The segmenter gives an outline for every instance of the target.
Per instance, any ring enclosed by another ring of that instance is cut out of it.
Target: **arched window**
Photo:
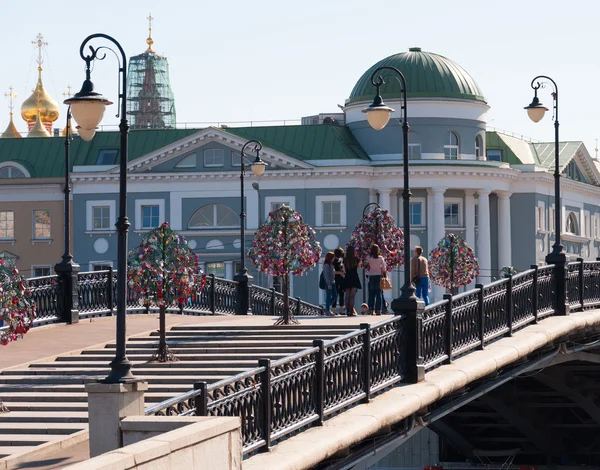
[[[29,177],[24,168],[22,167],[11,164],[6,164],[0,167],[0,178],[8,179],[15,178],[25,178]]]
[[[458,159],[459,151],[459,138],[457,133],[450,131],[448,134],[448,140],[445,146],[444,144],[445,159],[454,160]]]
[[[566,223],[566,232],[571,234],[578,235],[579,233],[579,226],[578,222],[577,217],[574,212],[570,212],[567,218]]]
[[[227,206],[220,204],[210,204],[202,207],[192,216],[188,225],[188,228],[192,229],[209,228],[230,228],[239,227],[239,215]]]
[[[477,160],[483,159],[483,140],[481,136],[482,135],[477,135],[475,139],[475,155]]]

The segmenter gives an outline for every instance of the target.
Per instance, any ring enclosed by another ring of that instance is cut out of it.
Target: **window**
[[[232,159],[232,166],[238,167],[241,166],[241,154],[237,152],[233,152],[231,153]]]
[[[592,228],[592,232],[591,236],[596,239],[600,238],[599,221],[599,216],[595,215],[592,218],[593,227]]]
[[[51,271],[51,267],[49,266],[32,266],[32,277],[38,277],[49,276],[52,274]]]
[[[487,160],[490,161],[499,161],[499,162],[503,161],[503,159],[502,150],[498,149],[488,149],[486,153],[487,155]]]
[[[323,216],[322,221],[322,225],[326,226],[330,226],[334,225],[337,226],[341,225],[341,201],[322,201],[322,212]]]
[[[162,221],[166,221],[165,208],[165,203],[164,199],[135,199],[135,230],[139,231],[146,230],[158,227]]]
[[[240,223],[239,215],[227,206],[220,204],[210,204],[204,206],[194,213],[190,220],[188,227],[192,229],[205,228],[212,228],[221,227],[230,228],[239,227]]]
[[[421,144],[409,144],[408,147],[408,156],[409,160],[417,160],[421,159]]]
[[[475,204],[474,207],[474,227],[478,227],[479,225],[479,204]]]
[[[289,203],[283,202],[271,202],[270,212],[271,211],[275,211],[281,207],[285,205],[289,206]]]
[[[142,229],[150,229],[158,227],[160,223],[159,220],[159,205],[141,205],[142,219]]]
[[[33,239],[49,239],[51,236],[51,225],[50,210],[33,210]]]
[[[545,207],[543,206],[537,206],[536,209],[536,227],[537,231],[545,231]]]
[[[112,200],[88,200],[86,203],[86,232],[101,231],[113,231],[115,230],[114,226],[116,222],[116,201]]]
[[[110,230],[110,206],[93,206],[93,230]]]
[[[214,274],[216,277],[223,278],[225,277],[225,263],[221,262],[215,262],[211,263],[206,263],[206,271],[207,275]]]
[[[460,204],[456,202],[457,203],[444,203],[444,210],[445,226],[450,227],[456,227],[460,226]]]
[[[0,211],[0,239],[14,239],[14,211]]]
[[[224,149],[208,149],[204,151],[204,167],[220,167],[224,166]]]
[[[98,165],[110,165],[115,164],[117,159],[118,153],[118,149],[100,149],[98,155],[96,163]]]
[[[579,234],[578,226],[578,222],[576,214],[573,212],[569,212],[566,222],[566,229],[565,231],[572,234],[577,235]]]
[[[23,170],[14,166],[6,165],[0,168],[0,178],[25,178],[30,176],[23,171]]]
[[[293,209],[295,208],[295,196],[269,196],[265,198],[265,219],[270,212],[275,210],[283,205],[285,205]]]
[[[330,196],[316,196],[316,225],[322,227],[342,227],[346,226],[346,195],[332,195]]]
[[[423,202],[410,202],[410,226],[418,226],[423,225]]]
[[[93,271],[106,271],[113,267],[113,266],[111,262],[105,262],[99,261],[101,262],[94,262],[90,263],[90,270]]]
[[[481,159],[483,158],[483,140],[481,136],[477,135],[475,139],[475,153],[476,159],[480,160]]]
[[[450,131],[448,134],[448,142],[445,146],[444,144],[445,159],[454,160],[458,159],[459,151],[459,140],[458,135],[454,132]]]
[[[175,168],[196,168],[196,153],[194,153],[184,157],[180,162],[176,164]]]

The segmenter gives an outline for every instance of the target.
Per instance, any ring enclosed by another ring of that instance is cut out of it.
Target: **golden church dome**
[[[41,114],[39,109],[36,114],[36,120],[34,125],[29,132],[27,137],[51,137],[51,134],[49,132],[44,126],[41,120]]]
[[[0,138],[22,138],[21,134],[18,132],[15,126],[13,120],[13,116],[11,112],[10,115],[10,121],[5,131],[1,134],[0,133]]]
[[[59,108],[57,104],[50,95],[48,95],[43,86],[41,75],[42,68],[38,66],[38,79],[36,87],[32,95],[24,101],[21,107],[21,116],[26,122],[31,124],[36,122],[38,113],[39,112],[42,123],[55,122],[59,116]]]

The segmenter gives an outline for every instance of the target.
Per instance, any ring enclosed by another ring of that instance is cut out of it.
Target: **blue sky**
[[[69,84],[78,92],[84,77],[84,63],[79,57],[79,47],[85,36],[99,31],[117,38],[129,56],[145,51],[149,12],[153,17],[153,35],[157,52],[168,57],[179,123],[281,120],[337,110],[365,70],[378,60],[413,46],[448,57],[464,67],[476,80],[489,103],[488,125],[541,140],[554,140],[550,113],[538,124],[531,123],[522,108],[532,99],[531,79],[538,74],[550,75],[559,85],[561,140],[583,140],[592,156],[600,133],[597,94],[590,86],[600,75],[597,50],[598,2],[575,0],[567,4],[553,0],[544,2],[481,0],[429,0],[425,2],[391,1],[369,2],[354,0],[252,1],[230,0],[222,2],[106,0],[85,11],[85,2],[35,1],[5,3],[0,11],[2,66],[0,73],[0,131],[8,124],[8,101],[3,95],[11,84],[19,95],[14,120],[19,130],[26,128],[18,112],[21,102],[30,95],[36,79],[35,53],[31,42],[40,31],[49,44],[43,65],[46,90],[58,101]],[[92,77],[98,91],[113,99],[117,93],[117,62],[113,56],[96,64]],[[116,105],[105,115],[105,124],[116,123]],[[551,104],[549,87],[540,93],[540,101]]]

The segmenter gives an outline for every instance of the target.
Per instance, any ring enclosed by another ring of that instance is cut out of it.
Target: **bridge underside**
[[[461,407],[430,426],[441,438],[441,460],[446,461],[503,462],[514,457],[514,464],[529,465],[557,464],[562,465],[588,465],[596,468],[600,467],[600,347],[568,355],[558,356],[552,363],[521,374],[509,382]]]
[[[434,404],[371,437],[340,452],[320,464],[318,469],[368,469],[391,453],[426,425],[440,437],[440,462],[469,462],[474,466],[497,464],[488,468],[499,468],[508,462],[518,465],[582,466],[582,468],[600,468],[600,341],[597,329],[592,329],[574,336],[563,337],[491,376],[486,376],[439,400]],[[426,462],[431,465],[438,462]]]

